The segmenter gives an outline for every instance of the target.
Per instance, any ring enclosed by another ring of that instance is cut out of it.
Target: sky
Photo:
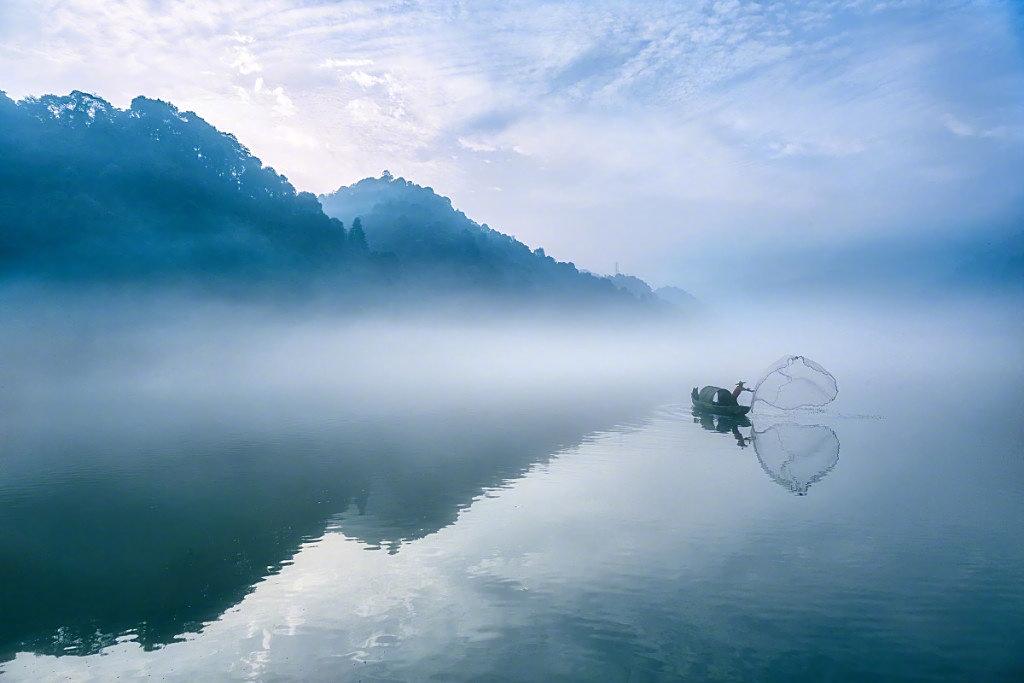
[[[446,195],[472,218],[590,270],[635,272],[653,283],[706,289],[732,270],[755,282],[769,260],[785,263],[787,254],[863,254],[890,243],[931,245],[977,239],[1024,224],[1024,7],[1014,2],[810,0],[806,2],[536,2],[302,2],[295,0],[162,1],[158,0],[4,0],[0,5],[0,88],[15,98],[79,89],[125,107],[140,93],[195,112],[238,139],[302,190],[324,193],[386,169]]]

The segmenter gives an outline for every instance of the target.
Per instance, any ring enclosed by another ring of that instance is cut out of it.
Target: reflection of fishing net
[[[802,356],[787,356],[782,358],[767,369],[755,387],[752,402],[761,401],[777,408],[788,410],[805,407],[824,406],[836,398],[838,391],[837,379],[821,366],[815,362]]]
[[[798,495],[805,495],[810,485],[820,480],[830,472],[838,462],[840,446],[838,438],[831,428],[821,425],[777,424],[763,431],[753,430],[752,443],[763,470],[777,483]]]

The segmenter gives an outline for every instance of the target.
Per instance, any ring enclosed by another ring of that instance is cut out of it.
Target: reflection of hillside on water
[[[598,399],[567,395],[563,394],[523,400],[492,398],[488,405],[438,407],[433,414],[367,419],[336,414],[305,417],[298,425],[284,418],[273,424],[246,424],[236,416],[186,419],[151,404],[100,423],[83,405],[72,426],[41,426],[35,415],[5,421],[3,450],[6,465],[0,493],[5,522],[0,529],[0,600],[6,614],[0,622],[0,662],[20,650],[54,654],[97,653],[121,634],[132,632],[146,649],[170,642],[182,633],[198,630],[243,598],[264,577],[280,570],[306,540],[321,536],[331,519],[349,536],[371,545],[396,549],[403,541],[423,537],[449,524],[484,491],[501,485],[588,435],[639,418],[648,404],[625,393]]]
[[[637,423],[648,413],[654,402],[632,397],[626,391],[615,398],[559,400],[549,397],[530,406],[519,404],[486,411],[486,415],[467,411],[456,416],[436,417],[405,432],[411,442],[403,444],[394,441],[382,447],[382,456],[375,462],[366,485],[365,498],[336,518],[337,527],[347,535],[368,545],[396,551],[402,543],[426,536],[455,522],[462,511],[487,492],[502,487],[566,449],[577,446],[594,433]]]

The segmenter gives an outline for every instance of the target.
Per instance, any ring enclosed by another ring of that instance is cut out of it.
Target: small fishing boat
[[[728,390],[718,387],[706,386],[699,390],[694,386],[691,395],[694,412],[700,412],[726,416],[745,416],[752,407],[740,405]]]

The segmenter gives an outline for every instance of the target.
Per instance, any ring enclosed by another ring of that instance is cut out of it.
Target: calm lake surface
[[[751,426],[693,418],[687,397],[693,383],[733,380],[687,366],[659,382],[595,381],[536,393],[503,389],[418,400],[389,412],[322,390],[190,394],[191,375],[166,374],[133,387],[102,370],[5,399],[0,426],[0,669],[10,680],[159,677],[168,679],[491,680],[1020,680],[1024,675],[1024,466],[1019,355],[950,365],[940,374],[925,362],[899,376],[900,357],[864,368],[861,354],[828,363],[840,379],[840,400],[823,413],[755,414]]]

